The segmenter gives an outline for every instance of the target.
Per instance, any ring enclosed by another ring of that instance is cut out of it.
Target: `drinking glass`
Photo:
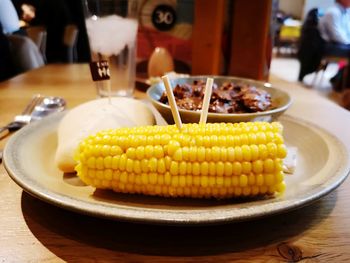
[[[111,96],[132,96],[134,90],[136,74],[136,38],[138,26],[138,0],[85,0],[84,4],[85,12],[85,21],[89,42],[91,58],[90,67],[93,79],[96,83],[98,95],[102,97]]]

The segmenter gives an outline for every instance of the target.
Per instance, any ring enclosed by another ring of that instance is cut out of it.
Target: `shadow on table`
[[[88,259],[97,257],[102,260],[110,258],[111,254],[118,255],[122,254],[147,255],[166,257],[171,256],[182,257],[215,255],[238,252],[260,248],[261,253],[264,253],[264,247],[276,244],[276,255],[282,255],[279,246],[293,241],[298,236],[312,227],[319,224],[330,214],[334,207],[337,199],[337,190],[326,197],[308,206],[286,213],[268,217],[257,220],[219,225],[190,227],[145,225],[108,220],[82,215],[61,209],[41,201],[23,192],[22,199],[22,209],[24,218],[29,228],[33,234],[43,245],[60,258],[69,260],[67,250],[74,251],[75,255]]]

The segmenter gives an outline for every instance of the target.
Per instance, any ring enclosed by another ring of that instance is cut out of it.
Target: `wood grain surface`
[[[2,165],[0,165],[0,262],[180,262],[299,262],[350,262],[350,181],[346,180],[339,188],[320,200],[310,205],[291,212],[252,221],[213,226],[185,227],[147,225],[114,221],[86,216],[58,208],[37,199],[27,194],[10,179]],[[5,124],[20,112],[34,93],[61,96],[67,100],[69,108],[96,97],[94,86],[90,79],[88,65],[50,65],[21,75],[0,84],[0,125]],[[328,105],[328,102],[312,92],[307,91],[310,99],[319,101],[323,106],[335,111],[341,115],[350,118],[340,107]],[[289,84],[272,77],[271,81],[301,94],[303,90],[295,84]],[[298,110],[298,101],[302,101],[301,97],[297,97],[296,106],[290,111],[294,112]],[[3,148],[8,138],[0,140],[0,148]],[[143,92],[137,91],[135,96],[140,98],[145,96]]]

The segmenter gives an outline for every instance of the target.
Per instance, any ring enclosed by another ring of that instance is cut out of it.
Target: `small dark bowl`
[[[208,113],[207,122],[229,122],[233,123],[236,122],[259,121],[274,121],[283,113],[288,109],[292,102],[291,98],[288,93],[277,88],[271,86],[271,84],[253,80],[235,77],[215,76],[194,76],[186,78],[177,78],[171,80],[171,85],[173,88],[178,84],[183,84],[187,83],[192,84],[194,80],[205,80],[209,77],[214,78],[214,83],[220,85],[225,82],[246,83],[267,91],[271,95],[272,103],[275,107],[270,110],[260,112],[248,113],[228,113],[230,114],[222,113]],[[160,97],[165,89],[164,84],[161,82],[151,86],[147,91],[147,96],[155,107],[169,124],[174,123],[170,107],[169,105],[159,102]],[[197,111],[178,109],[183,123],[195,123],[199,122],[201,111]]]

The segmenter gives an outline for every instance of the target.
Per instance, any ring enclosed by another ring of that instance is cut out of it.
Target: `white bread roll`
[[[143,102],[130,98],[116,97],[111,99],[111,104],[108,98],[98,99],[82,104],[71,110],[64,116],[59,125],[58,130],[58,144],[55,159],[55,163],[60,170],[67,173],[74,172],[74,168],[76,164],[73,158],[75,150],[82,139],[101,130],[113,128],[139,126],[151,125],[155,124],[155,118],[150,109]]]

